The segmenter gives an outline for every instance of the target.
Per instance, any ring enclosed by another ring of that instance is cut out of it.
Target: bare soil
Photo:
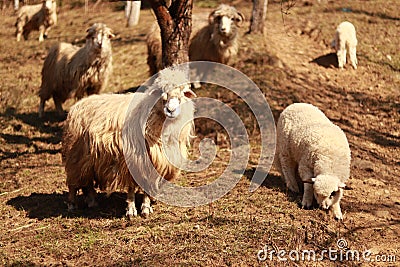
[[[94,209],[81,208],[74,212],[67,212],[65,176],[60,154],[63,121],[57,119],[52,101],[47,102],[45,119],[40,120],[37,115],[41,68],[48,49],[55,42],[63,41],[82,44],[86,28],[95,22],[104,22],[114,30],[116,37],[113,41],[114,73],[106,92],[119,92],[138,86],[148,78],[146,59],[145,35],[154,19],[150,9],[143,8],[138,26],[126,28],[121,3],[102,3],[96,6],[90,5],[87,13],[78,4],[59,6],[59,24],[50,31],[49,38],[42,43],[37,42],[38,32],[33,32],[28,40],[17,43],[14,36],[15,15],[8,9],[2,11],[0,34],[0,221],[0,264],[8,266],[62,265],[131,266],[206,266],[399,266],[394,260],[400,261],[400,58],[399,50],[400,20],[397,1],[297,1],[290,9],[276,1],[269,1],[265,36],[246,34],[249,24],[248,20],[241,30],[241,48],[233,66],[251,78],[263,92],[275,117],[288,105],[295,102],[307,102],[318,106],[335,123],[346,132],[352,151],[351,178],[348,183],[342,203],[345,219],[341,222],[335,221],[330,213],[317,208],[306,210],[300,208],[301,196],[288,192],[278,172],[272,169],[263,185],[252,194],[247,190],[260,153],[260,139],[258,130],[242,101],[232,94],[207,86],[197,91],[198,96],[212,96],[224,101],[240,114],[251,136],[252,152],[245,175],[230,193],[210,205],[193,208],[178,208],[158,202],[154,204],[154,213],[148,218],[138,217],[131,221],[125,219],[125,192],[114,193],[109,198],[103,193],[99,194],[99,207]],[[195,152],[200,139],[206,137],[213,138],[219,147],[217,160],[202,173],[185,173],[178,182],[189,185],[203,184],[216,178],[224,170],[230,157],[229,144],[225,139],[225,134],[214,122],[196,120],[197,136],[194,147]],[[326,254],[323,261],[300,260],[281,262],[275,253],[272,260],[258,261],[257,252],[264,248],[302,251],[313,250],[319,253],[330,248],[338,250],[337,239],[346,239],[348,250],[363,252],[370,249],[372,262],[351,260],[330,260]],[[350,20],[356,27],[359,41],[358,50],[359,69],[355,70],[348,64],[343,71],[337,68],[337,60],[330,46],[336,26],[343,20]],[[195,1],[194,13],[206,14],[217,4],[213,1]],[[235,5],[250,19],[251,1],[234,1]],[[66,109],[76,101],[70,100],[65,105]]]

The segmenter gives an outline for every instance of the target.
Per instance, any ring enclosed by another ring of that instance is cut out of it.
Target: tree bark
[[[171,1],[157,0],[149,0],[153,10],[154,10],[161,31],[162,47],[162,60],[163,68],[182,63],[188,62],[189,60],[188,51],[189,41],[192,25],[191,23],[193,0],[175,0]]]
[[[268,0],[253,0],[253,8],[250,26],[249,33],[259,33],[263,34],[264,33],[264,29],[267,11]]]

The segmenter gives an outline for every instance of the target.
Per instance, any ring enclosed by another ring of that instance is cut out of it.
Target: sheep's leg
[[[339,195],[337,201],[333,203],[331,207],[332,209],[333,214],[335,218],[335,219],[340,220],[344,219],[341,211],[340,202],[343,195],[343,189],[339,189]]]
[[[148,217],[150,213],[153,213],[153,210],[151,206],[151,202],[150,198],[147,194],[143,194],[143,201],[141,207],[141,212],[142,216],[147,217]]]
[[[92,184],[88,186],[83,188],[82,190],[85,196],[85,201],[89,208],[97,207],[98,205],[97,201],[96,200],[96,195],[97,195],[95,190]]]
[[[309,183],[305,183],[304,186],[304,192],[302,202],[302,208],[309,208],[312,206],[313,198],[313,193],[314,189],[313,188],[313,184]]]
[[[57,112],[61,118],[62,117],[65,116],[64,110],[63,110],[62,106],[62,102],[57,98],[53,97],[54,102]]]
[[[343,68],[346,63],[346,49],[344,47],[340,47],[338,51],[337,52],[338,61],[338,65],[340,69],[344,69]]]
[[[69,190],[68,197],[68,211],[71,211],[75,209],[76,207],[76,197],[78,189],[79,188],[77,188],[73,186],[68,186]]]
[[[312,205],[314,195],[313,190],[313,185],[311,182],[311,180],[313,176],[313,170],[308,167],[307,164],[307,160],[306,158],[302,158],[299,163],[298,171],[301,179],[304,183],[304,191],[302,201],[302,207],[305,208],[310,208]]]
[[[340,201],[337,202],[332,205],[332,211],[335,218],[336,219],[338,220],[342,220],[343,218],[343,217],[340,206]]]
[[[45,27],[46,26],[42,25],[39,27],[39,42],[40,42],[44,41],[44,37]]]
[[[357,69],[357,63],[358,65],[356,54],[356,46],[353,46],[349,48],[349,53],[351,65],[352,65],[354,69]]]
[[[137,216],[137,213],[135,201],[135,190],[131,188],[129,188],[127,196],[127,206],[126,217],[127,215],[128,219],[132,219],[132,218]]]
[[[41,98],[40,102],[38,114],[39,118],[42,118],[44,114],[44,108],[46,100],[42,99]]]
[[[48,35],[48,33],[51,27],[49,27],[45,28],[45,29],[43,37],[45,39],[47,39]]]
[[[294,169],[295,164],[290,158],[290,156],[286,153],[288,152],[281,152],[280,156],[279,154],[279,159],[281,167],[281,171],[284,179],[289,190],[293,192],[298,193],[299,191],[299,187],[298,187],[295,175],[295,167]]]

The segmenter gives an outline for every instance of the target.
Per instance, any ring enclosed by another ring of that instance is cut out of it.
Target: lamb
[[[102,23],[96,23],[87,29],[86,44],[80,48],[68,43],[59,43],[50,48],[42,69],[42,81],[39,93],[40,98],[39,113],[39,117],[43,117],[45,102],[52,96],[57,110],[60,116],[64,115],[62,104],[73,95],[76,99],[81,99],[85,94],[89,95],[98,93],[106,87],[110,76],[112,72],[112,49],[110,39],[114,37],[112,30]]]
[[[190,61],[210,61],[227,64],[233,56],[237,54],[239,46],[238,29],[242,24],[244,20],[244,15],[231,6],[223,4],[209,14],[208,24],[202,27],[197,26],[202,24],[202,20],[193,16],[193,24],[192,35],[189,46],[189,57]],[[150,71],[150,75],[153,75],[163,68],[162,61],[162,48],[160,30],[157,24],[153,24],[146,38],[148,53],[147,61]]]
[[[22,7],[18,12],[17,20],[15,25],[16,27],[16,36],[18,43],[23,35],[25,40],[27,40],[29,35],[32,30],[39,30],[39,42],[42,42],[48,35],[49,30],[52,26],[57,24],[56,0],[43,0],[42,4],[32,5],[26,5]]]
[[[239,46],[238,26],[240,28],[244,20],[244,15],[233,7],[222,3],[217,9],[210,13],[208,20],[208,25],[203,27],[195,33],[191,39],[189,49],[189,55],[190,61],[211,61],[224,64],[228,64],[231,58],[237,54]]]
[[[332,42],[332,46],[336,51],[338,59],[338,65],[341,70],[346,63],[346,52],[348,52],[350,57],[350,62],[353,68],[357,70],[357,65],[358,63],[356,53],[356,47],[358,42],[356,36],[356,30],[353,24],[347,21],[343,21],[345,22],[340,23],[336,30],[335,38]]]
[[[310,104],[302,103],[297,103],[289,106],[281,113],[277,125],[276,167],[280,170],[288,188],[292,191],[298,193],[299,189],[296,178],[297,171],[304,185],[304,193],[302,201],[303,207],[311,207],[313,200],[313,193],[319,205],[326,210],[332,207],[333,214],[336,219],[344,219],[340,207],[340,201],[343,195],[343,189],[350,174],[350,165],[351,155],[349,145],[346,137],[344,133],[339,127],[335,125],[316,107]]]
[[[119,190],[124,190],[128,191],[126,216],[130,219],[137,215],[135,204],[135,194],[142,192],[140,188],[133,178],[128,168],[130,160],[137,160],[137,169],[142,170],[141,178],[148,179],[149,170],[146,164],[152,164],[159,174],[167,180],[172,180],[180,174],[180,169],[171,163],[164,152],[168,149],[172,150],[183,158],[187,158],[190,141],[194,127],[194,106],[191,98],[197,96],[190,89],[188,82],[181,71],[169,68],[162,71],[152,86],[144,92],[121,94],[108,94],[92,95],[77,102],[70,110],[65,124],[62,148],[62,155],[67,177],[66,183],[69,189],[68,201],[69,211],[76,207],[76,195],[78,190],[82,189],[88,207],[96,206],[96,192],[94,188],[95,183],[102,191],[113,192]],[[141,215],[146,216],[153,212],[149,196],[144,194],[141,209]],[[129,145],[123,144],[123,133],[133,137]],[[140,135],[144,136],[143,145],[139,140]],[[151,161],[145,160],[148,153]]]

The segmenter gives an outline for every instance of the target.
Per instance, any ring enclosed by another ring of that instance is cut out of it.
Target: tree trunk
[[[127,19],[127,27],[131,27],[138,24],[140,15],[140,11],[141,1],[128,1],[126,2],[125,11],[125,16]]]
[[[259,33],[263,34],[264,32],[264,26],[266,18],[267,10],[268,0],[253,0],[253,8],[249,33]]]
[[[161,31],[162,47],[162,60],[163,68],[182,63],[188,62],[189,60],[188,51],[189,41],[192,25],[191,23],[193,0],[175,0],[171,1],[157,0],[149,0],[154,11]]]

